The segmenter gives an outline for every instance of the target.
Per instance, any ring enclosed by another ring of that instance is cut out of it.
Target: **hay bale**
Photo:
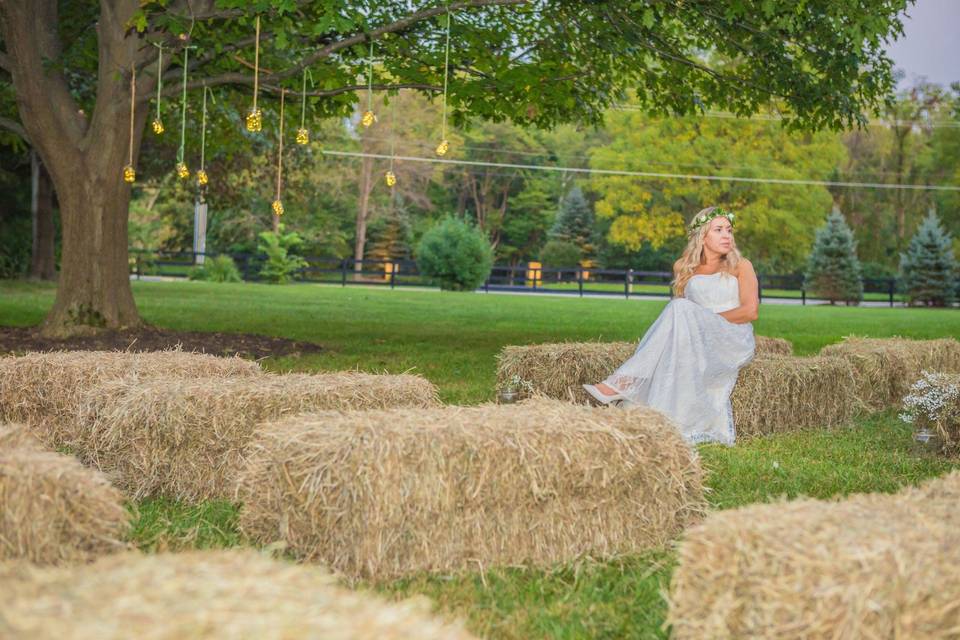
[[[858,384],[849,361],[843,358],[823,356],[804,357],[767,355],[756,358],[741,369],[731,399],[738,438],[773,434],[801,429],[839,426],[848,422],[857,414],[861,407],[858,401]]]
[[[13,423],[11,424],[0,424],[0,452],[13,449],[42,450],[43,446],[35,434],[24,425],[19,423]]]
[[[956,508],[960,489],[960,474],[956,473],[920,488],[909,488],[896,495],[866,494],[835,502],[808,500],[753,506],[712,514],[702,524],[689,530],[679,550],[679,565],[671,579],[669,621],[675,639],[777,638],[781,639],[908,638],[912,640],[957,637],[960,622],[960,511]]]
[[[532,392],[554,398],[584,403],[590,401],[581,384],[600,382],[636,352],[637,342],[586,343],[564,343],[510,346],[505,346],[498,355],[497,380],[498,387],[502,387],[515,376],[524,381],[529,382]],[[756,351],[757,355],[774,354],[791,355],[792,344],[781,338],[756,336]]]
[[[395,603],[378,596],[337,586],[334,579],[322,569],[272,560],[249,550],[245,551],[211,551],[153,555],[125,554],[103,559],[88,567],[39,568],[20,565],[0,567],[0,583],[12,586],[0,603],[0,630],[7,626],[6,638],[56,638],[66,640],[118,640],[137,637],[146,640],[249,638],[271,640],[305,638],[336,640],[467,640],[473,637],[459,625],[432,617],[425,597]]]
[[[825,346],[820,354],[846,358],[856,368],[860,395],[864,403],[872,410],[881,410],[898,406],[912,383],[918,379],[924,370],[941,372],[960,373],[960,342],[953,338],[930,340],[914,340],[902,338],[872,338],[846,337],[842,342]]]
[[[662,414],[645,408],[623,410],[591,407],[542,398],[518,404],[319,413],[262,425],[249,449],[248,462],[240,477],[241,530],[261,544],[282,540],[297,558],[320,562],[352,578],[387,579],[419,572],[451,572],[500,565],[550,565],[587,555],[603,558],[640,551],[665,544],[703,513],[702,472],[696,455]]]
[[[36,563],[53,564],[88,560],[96,556],[125,548],[124,539],[130,527],[130,516],[124,507],[123,496],[97,471],[83,467],[77,459],[52,452],[24,449],[0,449],[0,559],[25,558]]]
[[[21,422],[39,426],[36,431],[46,445],[52,448],[63,446],[59,429],[62,423],[74,420],[80,400],[87,391],[106,381],[127,377],[142,379],[180,377],[184,378],[250,376],[259,374],[261,370],[257,363],[236,357],[228,358],[172,350],[157,352],[64,351],[26,354],[22,356],[0,357],[0,421]]]
[[[242,464],[243,453],[257,423],[303,412],[330,409],[361,409],[399,406],[432,407],[439,403],[436,388],[424,378],[413,375],[381,375],[345,372],[324,374],[268,374],[243,378],[209,378],[139,381],[127,379],[105,383],[89,393],[83,405],[79,425],[66,439],[67,445],[86,462],[99,468],[119,487],[135,498],[160,494],[190,501],[234,497],[235,475]]]

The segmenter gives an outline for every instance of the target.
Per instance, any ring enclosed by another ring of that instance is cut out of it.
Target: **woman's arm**
[[[719,314],[730,322],[737,324],[752,322],[757,320],[759,303],[758,292],[758,281],[752,263],[744,258],[739,264],[737,273],[740,301],[740,306]]]

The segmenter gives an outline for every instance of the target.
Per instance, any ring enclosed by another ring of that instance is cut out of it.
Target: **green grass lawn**
[[[252,332],[317,342],[328,348],[321,354],[267,361],[273,369],[307,371],[357,368],[368,371],[417,371],[436,383],[446,402],[475,403],[493,398],[495,355],[503,345],[566,340],[637,340],[667,301],[541,297],[324,286],[140,282],[133,285],[139,307],[146,321],[169,329]],[[583,561],[546,570],[511,568],[449,576],[421,576],[372,588],[398,595],[427,594],[441,610],[467,619],[471,629],[480,636],[495,638],[666,638],[662,625],[666,609],[661,594],[673,569],[674,555],[670,548],[608,562]],[[816,430],[743,442],[732,448],[706,444],[699,449],[708,474],[709,500],[718,509],[803,495],[824,498],[865,491],[891,491],[960,466],[916,451],[908,428],[889,413],[863,418],[839,430]],[[792,340],[797,354],[809,354],[845,335],[932,337],[960,336],[960,311],[946,310],[763,305],[756,332]],[[215,501],[192,507],[157,498],[136,504],[134,542],[147,551],[226,547],[246,544],[236,525],[238,506]],[[51,286],[0,282],[0,325],[30,325],[39,322],[54,299]]]

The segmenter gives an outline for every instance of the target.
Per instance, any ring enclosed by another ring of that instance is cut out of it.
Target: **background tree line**
[[[323,149],[432,158],[434,142],[439,136],[440,104],[408,91],[376,98],[377,124],[361,128],[357,117],[320,121],[312,127],[310,146],[286,145],[284,181],[285,228],[303,238],[300,253],[347,258],[410,259],[422,234],[450,213],[474,223],[492,244],[496,263],[515,264],[538,259],[559,266],[584,261],[607,268],[668,269],[683,243],[683,221],[705,204],[721,203],[738,211],[738,244],[763,272],[801,272],[818,228],[835,205],[852,228],[865,277],[896,275],[901,253],[927,213],[933,209],[953,238],[960,236],[960,192],[816,186],[574,173],[552,169],[570,167],[660,173],[798,179],[886,184],[960,184],[960,83],[947,88],[922,83],[903,93],[867,127],[841,132],[791,132],[774,118],[736,119],[719,115],[656,118],[627,103],[607,112],[602,127],[565,125],[549,130],[503,122],[471,121],[451,135],[450,159],[515,166],[490,166],[393,160],[398,183],[392,190],[383,182],[389,159],[324,156]],[[271,227],[270,203],[275,182],[275,136],[246,137],[239,125],[245,107],[225,96],[211,107],[206,156],[211,182],[204,195],[210,209],[208,252],[254,252],[261,232]],[[178,182],[168,170],[177,152],[175,137],[144,137],[141,174],[130,205],[130,245],[138,248],[190,250],[196,184]],[[28,273],[31,250],[29,147],[7,138],[0,157],[0,191],[4,204],[1,221],[0,274],[9,277]],[[198,105],[191,105],[187,154],[199,154]],[[287,131],[296,129],[298,113],[290,110]],[[277,113],[267,113],[266,121],[276,123]]]

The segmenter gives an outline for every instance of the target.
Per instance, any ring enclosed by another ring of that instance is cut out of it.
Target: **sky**
[[[900,82],[900,88],[910,87],[917,77],[926,76],[927,80],[946,86],[951,82],[960,82],[960,6],[960,0],[916,0],[915,4],[908,6],[904,20],[904,36],[888,47],[888,53],[897,67],[906,71],[906,77]]]

